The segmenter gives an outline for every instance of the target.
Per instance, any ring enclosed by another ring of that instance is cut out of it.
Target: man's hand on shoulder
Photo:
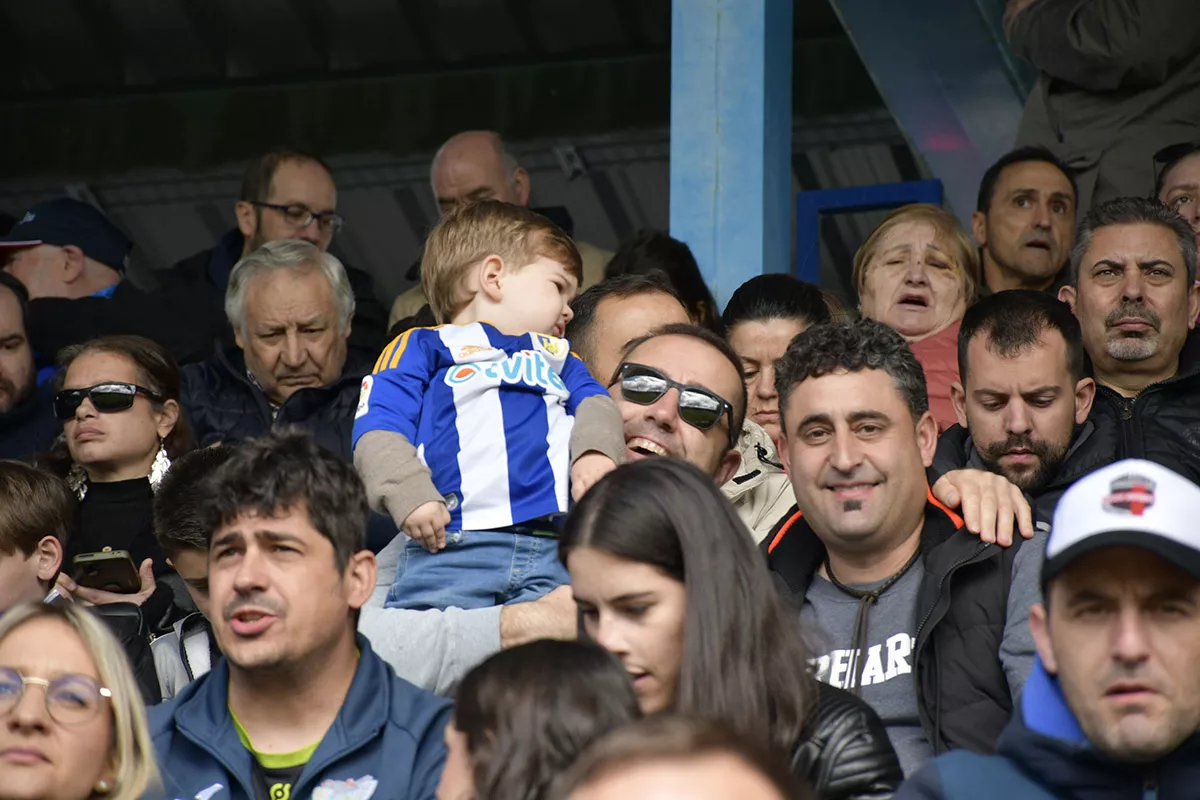
[[[949,508],[960,509],[967,530],[980,536],[982,541],[1008,547],[1013,543],[1014,518],[1021,536],[1027,539],[1034,537],[1034,527],[1031,508],[1020,489],[1003,476],[982,470],[960,469],[944,474],[932,487],[934,497]]]
[[[573,640],[577,638],[578,626],[578,614],[570,585],[565,585],[557,588],[535,601],[511,605],[503,607],[500,618],[500,642],[502,648],[508,648],[539,639],[550,639]]]

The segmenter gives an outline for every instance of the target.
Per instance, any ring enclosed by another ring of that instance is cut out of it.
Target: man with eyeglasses
[[[1178,213],[1189,223],[1196,235],[1197,244],[1200,245],[1200,139],[1167,146],[1154,154],[1155,196],[1163,203]],[[1200,334],[1194,328],[1189,334],[1180,358],[1181,364],[1185,366],[1200,363]]]
[[[59,349],[107,334],[138,334],[162,344],[179,363],[198,360],[209,353],[217,329],[185,292],[145,292],[126,278],[126,264],[133,244],[100,210],[84,202],[64,197],[31,206],[0,242],[0,263],[5,271],[25,285],[29,300],[26,327],[39,367],[50,367]]]
[[[179,262],[158,278],[164,286],[203,289],[209,315],[223,334],[225,344],[232,344],[223,309],[225,292],[234,264],[266,243],[286,239],[297,239],[309,242],[323,252],[328,250],[335,236],[344,227],[344,220],[337,212],[337,191],[330,168],[318,156],[280,147],[253,160],[246,171],[239,199],[235,205],[237,228],[224,235],[214,248],[197,253]],[[346,267],[356,304],[355,322],[348,346],[376,355],[384,343],[387,313],[375,295],[371,277],[362,271]]]

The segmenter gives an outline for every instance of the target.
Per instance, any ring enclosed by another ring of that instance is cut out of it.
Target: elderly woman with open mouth
[[[861,315],[885,323],[900,333],[909,343],[925,372],[930,405],[941,432],[957,422],[949,394],[950,385],[958,380],[957,335],[966,308],[974,301],[980,270],[977,248],[950,212],[930,204],[911,204],[892,211],[867,239],[855,255],[852,280],[859,297]]]

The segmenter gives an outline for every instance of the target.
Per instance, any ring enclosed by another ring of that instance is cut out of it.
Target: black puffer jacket
[[[1098,387],[1090,419],[1100,431],[1117,431],[1117,439],[1113,460],[1143,458],[1171,469],[1200,484],[1200,367],[1193,366],[1191,370],[1174,378],[1153,384],[1130,400],[1107,387]]]
[[[897,757],[880,718],[866,703],[847,692],[824,683],[817,682],[818,691],[817,706],[809,734],[794,752],[792,762],[795,773],[811,787],[819,800],[888,800],[903,780],[903,774]]]
[[[182,401],[199,445],[207,446],[217,442],[234,443],[239,440],[264,435],[276,427],[293,425],[313,433],[317,443],[348,461],[352,460],[351,435],[362,377],[370,372],[371,364],[350,352],[341,377],[324,387],[300,389],[287,398],[274,414],[266,396],[248,377],[241,351],[235,348],[219,352],[207,361],[185,367],[182,372]]]

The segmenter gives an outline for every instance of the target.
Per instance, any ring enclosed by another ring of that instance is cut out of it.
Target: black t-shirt
[[[291,790],[303,771],[305,764],[279,768],[268,768],[261,765],[256,758],[253,772],[256,800],[291,800]]]

